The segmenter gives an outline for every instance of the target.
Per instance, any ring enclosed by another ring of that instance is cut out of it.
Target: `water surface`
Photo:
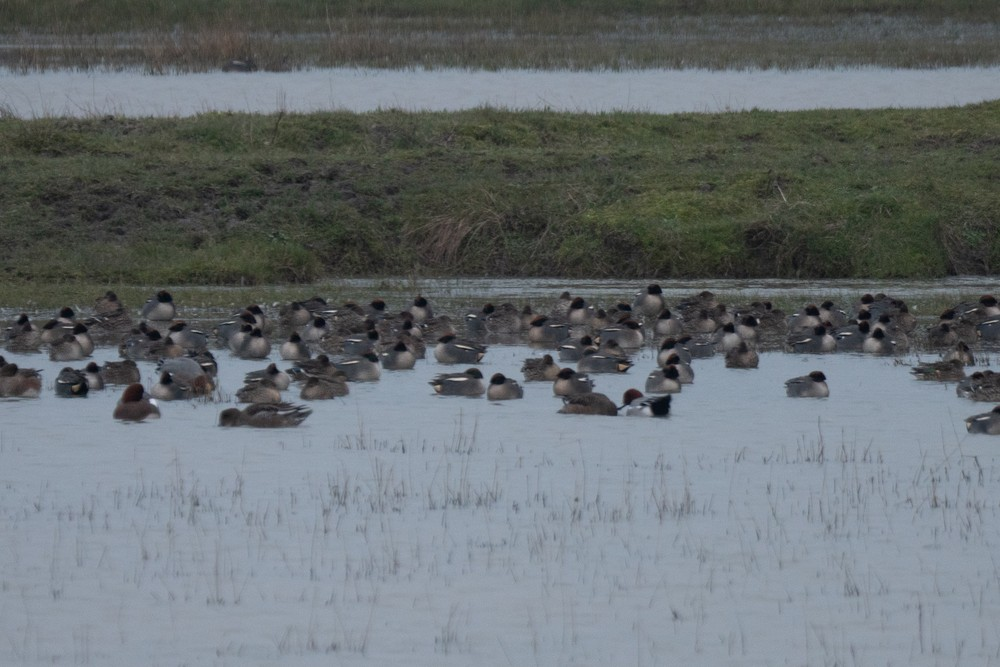
[[[116,115],[135,116],[188,116],[211,111],[258,113],[332,111],[363,112],[384,109],[415,111],[452,111],[482,107],[516,110],[547,110],[588,113],[622,111],[661,113],[737,111],[751,109],[786,111],[809,109],[866,108],[923,108],[962,105],[1000,98],[1000,68],[883,69],[869,68],[786,71],[772,70],[720,71],[695,69],[600,72],[511,70],[491,72],[459,69],[420,70],[320,69],[288,72],[222,73],[147,75],[133,71],[58,71],[24,74],[0,71],[0,110],[19,117]]]

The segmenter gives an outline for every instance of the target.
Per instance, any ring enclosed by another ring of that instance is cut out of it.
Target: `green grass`
[[[600,277],[934,277],[957,273],[994,273],[1000,265],[1000,103],[961,108],[924,110],[761,112],[683,115],[522,113],[481,110],[458,113],[350,113],[268,116],[213,113],[186,119],[0,119],[0,211],[0,233],[6,242],[0,265],[8,282],[29,283],[80,281],[114,284],[237,284],[306,283],[333,276],[403,276],[464,275]]]

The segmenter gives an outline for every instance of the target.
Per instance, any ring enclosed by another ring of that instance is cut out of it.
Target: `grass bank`
[[[250,284],[313,281],[330,276],[461,275],[600,277],[934,277],[957,273],[994,273],[1000,265],[1000,103],[960,108],[925,110],[762,112],[675,115],[470,112],[277,115],[208,114],[186,119],[0,119],[0,235],[6,242],[0,265],[7,281],[43,283],[85,281],[114,284]]]
[[[217,70],[234,58],[271,71],[332,66],[616,69],[665,67],[748,68],[793,68],[877,65],[900,67],[980,66],[1000,64],[1000,20],[994,0],[675,0],[631,0],[611,3],[597,0],[508,1],[499,3],[482,0],[352,0],[334,3],[316,0],[177,0],[155,4],[113,0],[67,3],[62,0],[6,0],[0,4],[0,65],[23,71],[53,68],[138,68],[153,73]]]

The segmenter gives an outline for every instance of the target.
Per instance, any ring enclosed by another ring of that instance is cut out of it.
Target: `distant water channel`
[[[633,111],[654,113],[715,112],[755,109],[784,111],[829,108],[925,108],[964,105],[1000,98],[1000,67],[986,68],[896,69],[874,68],[785,71],[773,70],[715,71],[697,69],[586,72],[514,70],[492,72],[460,69],[415,70],[317,69],[288,72],[221,73],[149,75],[134,71],[54,71],[22,75],[0,69],[0,112],[23,118],[62,116],[81,117],[110,114],[140,117],[188,116],[215,110],[254,113],[336,111],[365,112],[382,109],[417,111],[452,111],[482,107],[518,110],[547,110],[573,112]]]

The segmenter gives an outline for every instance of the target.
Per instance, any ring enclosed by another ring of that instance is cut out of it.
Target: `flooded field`
[[[18,74],[9,71],[0,73],[0,112],[22,118],[58,116],[185,116],[216,111],[255,113],[338,111],[363,112],[384,109],[415,111],[449,111],[485,107],[514,110],[544,110],[593,113],[623,111],[661,113],[737,111],[755,109],[783,111],[846,108],[922,108],[964,105],[1000,98],[1000,68],[889,69],[872,67],[848,69],[710,71],[697,69],[586,72],[570,71],[437,69],[433,70],[319,69],[277,73],[267,72],[148,75],[135,71],[59,71]]]
[[[963,419],[993,407],[957,396],[954,383],[917,381],[911,366],[941,357],[939,351],[916,347],[897,355],[762,353],[758,369],[727,369],[721,355],[693,360],[694,382],[675,394],[667,420],[564,415],[549,383],[525,383],[522,401],[436,396],[429,383],[435,375],[467,368],[438,363],[430,352],[409,371],[383,371],[379,382],[351,383],[348,397],[309,403],[314,413],[295,430],[222,429],[216,425],[220,410],[232,406],[245,373],[281,359],[241,360],[217,348],[219,400],[165,401],[159,421],[125,425],[110,418],[121,389],[93,391],[84,399],[57,399],[52,383],[62,364],[43,354],[4,354],[8,361],[43,370],[41,398],[0,401],[0,521],[7,546],[0,555],[0,661],[6,664],[406,664],[432,665],[585,664],[988,664],[1000,655],[1000,578],[993,557],[999,542],[1000,470],[995,437],[966,434]],[[924,326],[934,321],[937,304],[995,291],[987,279],[957,279],[939,283],[806,285],[768,281],[706,285],[734,304],[765,296],[787,304],[830,298],[845,306],[876,288],[908,301]],[[630,299],[640,284],[543,281],[430,281],[420,287],[442,311],[456,319],[488,300],[547,308],[564,288],[599,306]],[[633,352],[627,374],[592,374],[596,389],[617,401],[656,367],[657,344],[651,341]],[[491,340],[479,368],[487,379],[496,371],[520,380],[522,361],[555,349]],[[785,379],[822,369],[830,385],[829,399],[790,399],[785,394]],[[370,280],[337,284],[359,302],[383,295],[394,313],[414,296],[388,295]],[[218,325],[228,309],[183,309],[178,316]],[[677,283],[665,291],[672,306],[705,286]],[[976,345],[976,371],[996,367],[996,351]],[[155,364],[139,361],[144,385],[156,382]],[[97,348],[95,362],[120,358],[115,346]],[[295,387],[285,398],[301,403]]]

